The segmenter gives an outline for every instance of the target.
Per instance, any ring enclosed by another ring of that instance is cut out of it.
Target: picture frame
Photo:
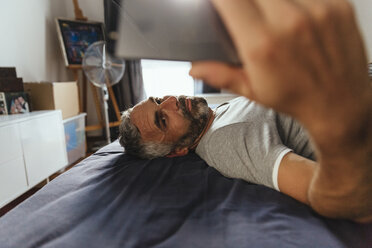
[[[65,63],[66,66],[72,68],[81,67],[83,58],[84,52],[91,44],[97,41],[105,40],[104,24],[102,22],[73,20],[61,18],[55,18],[56,23],[58,36],[60,43]]]
[[[23,92],[0,92],[0,115],[4,115],[17,114],[27,113],[31,112],[30,107],[29,101],[29,97],[28,93],[21,91]]]

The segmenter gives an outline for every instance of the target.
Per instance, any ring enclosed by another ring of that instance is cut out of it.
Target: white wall
[[[72,75],[65,68],[56,32],[56,28],[54,20],[57,17],[61,17],[74,18],[73,4],[72,0],[0,0],[0,66],[16,66],[18,77],[23,77],[24,81],[63,81],[72,80]],[[92,20],[103,21],[103,0],[80,0],[79,2],[85,16]]]
[[[74,8],[72,0],[0,0],[0,67],[16,67],[18,77],[22,77],[25,82],[54,81],[52,82],[72,81],[74,78],[71,72],[65,66],[56,30],[55,17],[61,17],[74,19]],[[89,20],[99,21],[104,22],[103,4],[103,0],[79,0],[79,4],[84,14]],[[97,119],[91,94],[89,87],[88,94],[88,113],[87,122],[90,124],[97,124]]]

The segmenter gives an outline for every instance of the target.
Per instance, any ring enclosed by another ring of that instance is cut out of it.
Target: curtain
[[[125,62],[125,72],[123,77],[118,84],[114,85],[112,88],[114,92],[119,108],[121,112],[135,105],[139,102],[146,98],[143,82],[141,60],[129,60]],[[117,28],[121,10],[120,0],[104,0],[104,18],[106,35],[106,39],[108,50],[112,55],[115,45],[115,40],[110,38],[110,33],[115,32]],[[109,100],[109,115],[110,121],[116,121],[116,116],[111,102]],[[111,134],[112,140],[118,137],[118,128],[111,128]]]
[[[143,82],[141,60],[131,60],[125,62],[125,72],[123,77],[120,82],[112,87],[119,107],[120,111],[123,111],[135,105],[146,98]]]

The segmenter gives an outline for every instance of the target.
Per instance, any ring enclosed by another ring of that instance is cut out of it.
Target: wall
[[[25,82],[54,81],[52,82],[73,81],[73,75],[65,66],[56,30],[55,17],[61,17],[74,19],[74,9],[72,0],[0,0],[0,66],[6,67],[11,66],[16,67],[18,76],[23,78]],[[104,18],[103,9],[103,0],[79,0],[79,4],[84,14],[88,19],[103,22]],[[88,113],[95,113],[88,115],[88,123],[93,124],[97,123],[97,120],[93,104],[89,104],[88,107]],[[92,94],[88,94],[88,102],[93,103],[91,95]]]
[[[372,62],[372,1],[370,0],[351,0],[351,1],[354,5],[355,10],[357,14],[357,16],[365,43],[365,44],[367,48],[367,53],[369,58],[369,62]]]
[[[13,1],[0,0],[0,32],[1,36],[0,43],[0,66],[16,66],[19,77],[23,77],[24,81],[66,81],[72,79],[72,75],[65,69],[60,48],[58,41],[54,19],[60,17],[74,18],[73,4],[71,0],[11,0]],[[103,5],[102,0],[79,0],[80,6],[83,9],[84,15],[93,20],[103,21]]]
[[[26,81],[53,80],[61,79],[65,80],[67,76],[65,70],[60,69],[62,61],[58,58],[61,54],[58,50],[58,43],[54,45],[56,38],[52,29],[52,11],[47,0],[32,1],[22,0],[17,0],[13,1],[2,1],[0,11],[1,32],[2,36],[0,43],[1,54],[0,59],[0,66],[16,66],[18,75]],[[65,3],[60,2],[58,8],[62,14],[66,12]]]

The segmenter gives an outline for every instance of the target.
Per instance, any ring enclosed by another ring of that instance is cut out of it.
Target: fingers
[[[267,47],[272,47],[278,35],[282,37],[287,34],[284,30],[294,31],[295,32],[303,30],[302,27],[307,24],[302,9],[300,8],[290,0],[233,0],[213,0],[214,4],[225,24],[236,46],[243,63],[247,64],[256,57],[257,54],[265,51]]]
[[[365,68],[366,62],[365,52],[355,23],[355,19],[346,0],[212,0],[234,42],[242,61],[245,72],[239,69],[220,64],[196,63],[190,73],[194,77],[202,79],[215,87],[224,88],[252,98],[253,91],[256,101],[284,112],[293,113],[300,117],[302,111],[300,106],[308,106],[309,110],[314,102],[318,103],[318,109],[328,105],[329,99],[334,98],[334,103],[348,92],[356,91],[355,95],[360,94],[355,90],[366,88],[361,83],[359,87],[351,87],[356,81],[367,82],[358,75],[367,75],[366,71],[362,74],[359,68]],[[343,84],[350,84],[350,87],[339,87]]]
[[[352,71],[360,71],[360,68],[364,68],[367,62],[366,54],[364,46],[351,3],[345,0],[314,0],[310,1],[306,0],[292,0],[300,6],[308,11],[320,36],[319,40],[322,44],[325,57],[331,69],[328,73],[332,72],[342,78],[347,78],[347,74],[350,76]],[[364,82],[363,77],[367,75],[367,69],[365,73],[360,74],[361,78],[357,81]],[[344,68],[340,67],[340,63],[347,64],[348,70],[344,70]],[[355,89],[354,83],[350,87],[350,89]]]
[[[220,62],[194,62],[190,71],[189,74],[194,78],[203,80],[206,83],[214,87],[219,88],[223,88],[235,93],[239,94],[251,99],[251,100],[255,100],[254,94],[251,89],[249,81],[243,69],[236,67],[231,66]]]
[[[256,0],[257,4],[261,10],[263,15],[267,22],[268,26],[270,26],[270,31],[275,31],[290,30],[303,27],[300,25],[306,25],[306,16],[301,8],[299,8],[297,4],[290,0],[274,0],[276,1],[268,0]]]
[[[255,46],[260,43],[259,37],[261,37],[260,33],[261,34],[264,29],[265,25],[265,21],[263,18],[262,14],[255,1],[251,0],[212,0],[214,5],[228,30],[232,39],[240,54],[244,54],[247,49]]]

